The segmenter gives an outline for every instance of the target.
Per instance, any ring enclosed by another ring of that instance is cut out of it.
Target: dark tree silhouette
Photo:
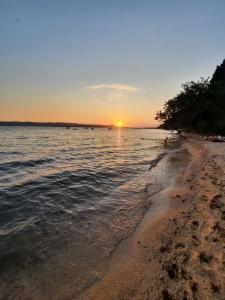
[[[225,58],[220,66],[217,66],[217,67],[212,77],[211,82],[212,84],[217,83],[221,81],[225,81]]]
[[[192,81],[182,85],[182,91],[172,99],[166,101],[162,110],[156,113],[156,120],[160,121],[161,123],[160,127],[167,129],[176,129],[180,128],[190,132],[205,133],[225,134],[225,59],[222,64],[218,66],[211,80],[202,78],[196,82]]]

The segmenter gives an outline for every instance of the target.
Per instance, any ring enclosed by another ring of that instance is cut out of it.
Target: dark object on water
[[[168,138],[167,136],[164,142],[165,147],[167,144]]]

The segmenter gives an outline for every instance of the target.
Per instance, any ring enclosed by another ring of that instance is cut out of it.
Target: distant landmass
[[[91,124],[84,124],[76,123],[58,122],[32,122],[28,121],[24,122],[18,121],[0,121],[0,126],[23,126],[42,127],[86,127],[99,128],[103,128],[116,127],[113,125],[109,125]]]
[[[0,121],[0,126],[23,126],[42,127],[65,127],[67,128],[72,127],[91,128],[116,128],[116,126],[115,125],[111,125],[91,124],[83,124],[77,123],[57,122],[32,122],[28,121],[24,122],[18,121]],[[124,128],[143,129],[157,129],[154,127],[126,127]]]

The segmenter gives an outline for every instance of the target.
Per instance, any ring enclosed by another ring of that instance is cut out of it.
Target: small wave
[[[54,161],[54,160],[49,158],[45,158],[45,159],[32,160],[20,161],[13,161],[5,163],[0,164],[0,171],[4,171],[8,169],[22,167],[34,167],[41,164],[48,163]]]
[[[167,151],[160,153],[156,158],[151,161],[150,160],[150,165],[149,170],[150,170],[156,166],[166,155],[172,155],[178,153],[179,153],[183,150],[185,149],[182,146],[182,145],[176,143],[172,148],[168,149],[167,150]]]
[[[29,137],[25,136],[19,136],[16,138],[20,140],[21,139],[26,140],[24,139],[29,139]]]
[[[3,155],[17,155],[24,154],[22,152],[14,151],[0,151],[0,156]]]
[[[164,152],[160,154],[156,157],[156,158],[151,161],[150,162],[149,170],[150,170],[155,167],[156,167],[156,166],[168,153],[169,152]]]

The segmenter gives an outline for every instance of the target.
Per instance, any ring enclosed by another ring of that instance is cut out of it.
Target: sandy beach
[[[190,139],[183,144],[191,155],[191,160],[185,170],[178,176],[172,189],[163,192],[153,204],[134,233],[120,244],[113,255],[108,270],[102,279],[81,295],[80,300],[143,299],[147,300],[162,299],[200,299],[225,299],[225,186],[225,144],[199,141],[199,140]],[[169,198],[169,205],[165,206],[165,197]]]
[[[0,0],[0,220],[0,300],[225,300],[225,29],[225,0],[175,1],[85,0],[64,1],[48,0]]]

